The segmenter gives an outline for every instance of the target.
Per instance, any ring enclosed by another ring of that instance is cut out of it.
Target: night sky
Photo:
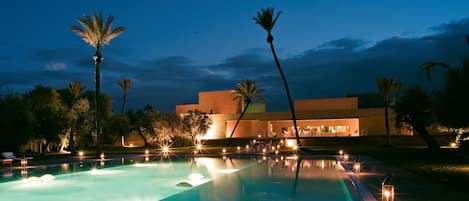
[[[261,8],[271,7],[283,11],[273,31],[274,41],[294,99],[326,97],[342,97],[348,94],[378,92],[374,81],[378,77],[395,77],[407,87],[417,84],[428,85],[425,76],[415,71],[424,61],[443,61],[457,66],[462,57],[469,55],[469,49],[464,38],[469,32],[469,1],[427,1],[325,0],[244,0],[232,1],[176,0],[166,1],[82,0],[78,1],[48,0],[17,0],[1,2],[0,14],[2,21],[0,36],[0,93],[18,92],[22,93],[32,89],[37,85],[65,88],[68,83],[81,80],[88,90],[94,90],[94,64],[91,58],[95,51],[68,28],[72,25],[79,25],[75,19],[85,13],[101,12],[105,15],[115,15],[114,26],[125,26],[127,30],[103,49],[102,78],[102,92],[112,95],[116,112],[121,103],[122,92],[115,82],[120,79],[132,79],[134,83],[128,94],[129,108],[138,109],[149,103],[161,111],[174,111],[175,104],[197,102],[197,92],[201,91],[233,89],[235,84],[244,79],[254,79],[266,90],[267,110],[272,111],[288,111],[288,104],[281,81],[266,40],[266,33],[252,19]]]

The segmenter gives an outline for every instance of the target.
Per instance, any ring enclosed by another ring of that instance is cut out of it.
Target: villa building
[[[384,109],[380,98],[371,94],[359,94],[340,98],[328,98],[296,100],[294,104],[297,118],[298,130],[300,137],[325,137],[348,136],[383,135],[386,133],[384,116]],[[207,113],[211,116],[213,123],[210,129],[201,139],[224,139],[229,137],[238,118],[243,108],[242,100],[236,99],[234,90],[217,91],[198,92],[198,104],[186,104],[176,105],[176,113],[182,115],[186,113],[190,110],[199,110]],[[234,133],[233,138],[271,137],[295,137],[292,119],[290,111],[280,112],[266,112],[265,108],[265,104],[252,104],[247,110]],[[391,110],[389,117],[390,131],[392,135],[412,135],[412,131],[395,129]]]

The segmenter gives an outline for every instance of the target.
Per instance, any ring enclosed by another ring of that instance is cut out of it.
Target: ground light
[[[348,154],[344,154],[344,157],[343,158],[345,162],[348,161],[349,157],[349,155]]]
[[[353,165],[353,169],[356,174],[359,174],[360,173],[361,165],[360,167],[360,162],[355,162]]]
[[[395,199],[394,185],[388,185],[384,184],[384,181],[382,184],[382,201],[394,201]]]
[[[202,149],[202,143],[201,145],[200,143],[196,145],[196,149],[198,153],[200,153]]]

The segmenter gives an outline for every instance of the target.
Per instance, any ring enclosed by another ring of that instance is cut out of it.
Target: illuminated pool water
[[[143,163],[58,175],[51,181],[43,181],[39,179],[25,179],[17,181],[0,183],[0,200],[21,200],[52,201],[56,200],[85,201],[89,200],[112,201],[154,201],[161,200],[165,201],[198,200],[204,201],[219,200],[225,201],[238,200],[272,201],[303,200],[352,201],[352,197],[345,184],[343,170],[334,160],[310,159],[297,160],[296,158],[259,160],[247,159],[236,159],[199,158],[186,161],[171,161]]]

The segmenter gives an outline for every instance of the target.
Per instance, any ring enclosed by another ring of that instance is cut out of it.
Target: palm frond
[[[113,30],[112,25],[114,18],[112,15],[109,15],[105,23],[103,16],[100,12],[99,14],[88,15],[86,14],[83,16],[77,18],[78,23],[83,27],[81,28],[75,26],[71,26],[70,29],[78,35],[87,43],[96,48],[99,46],[103,46],[109,43],[113,39],[117,37],[120,34],[125,31],[125,28],[121,26]]]
[[[128,91],[128,90],[131,86],[132,85],[132,81],[129,79],[122,79],[124,80],[119,80],[117,81],[117,85],[121,87],[121,88],[124,92]]]
[[[419,71],[417,72],[424,72],[424,70],[429,81],[431,81],[431,71],[437,67],[442,67],[450,71],[452,71],[452,67],[445,63],[441,62],[426,62],[428,63],[421,64],[417,70]]]
[[[258,84],[253,80],[243,80],[235,86],[235,99],[241,99],[247,102],[251,102],[255,99],[259,100],[264,101],[264,99],[260,94],[264,92],[264,89],[260,89]]]
[[[272,8],[265,8],[258,12],[257,13],[256,17],[253,18],[256,24],[258,24],[270,34],[273,28],[281,13],[282,12],[278,12],[274,19],[274,9]]]

